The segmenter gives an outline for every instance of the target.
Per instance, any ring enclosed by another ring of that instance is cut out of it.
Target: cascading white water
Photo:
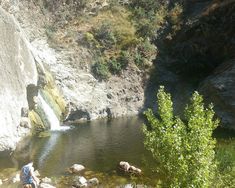
[[[58,130],[65,130],[70,128],[67,126],[60,126],[60,122],[56,115],[55,114],[53,110],[46,102],[43,98],[39,92],[38,97],[38,98],[46,115],[48,120],[50,124],[51,130],[55,131]]]

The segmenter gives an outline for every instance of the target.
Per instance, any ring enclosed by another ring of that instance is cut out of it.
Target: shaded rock
[[[23,107],[22,109],[21,107],[21,117],[28,117],[28,108]]]
[[[82,165],[78,164],[76,164],[72,165],[69,169],[69,172],[72,173],[78,173],[84,170],[86,168]]]
[[[20,126],[24,128],[31,128],[31,126],[30,121],[28,117],[22,117],[20,122]]]
[[[99,184],[99,180],[96,178],[92,178],[88,180],[87,183],[88,186],[97,186]]]
[[[231,60],[231,61],[225,63],[218,67],[211,76],[204,80],[200,87],[200,91],[203,95],[205,100],[209,103],[211,102],[214,104],[214,108],[217,114],[221,120],[222,124],[223,127],[235,130],[235,60]]]

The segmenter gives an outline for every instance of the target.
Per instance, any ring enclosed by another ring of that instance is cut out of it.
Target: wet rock
[[[39,188],[56,188],[56,187],[48,183],[40,183]]]
[[[99,184],[99,180],[96,178],[92,178],[88,180],[87,185],[90,186],[97,186]]]
[[[129,170],[130,166],[130,164],[128,162],[122,161],[119,163],[119,168],[125,171],[126,172]]]
[[[141,169],[134,167],[136,166],[131,166],[128,162],[122,161],[121,161],[118,166],[119,170],[130,174],[139,175],[142,173]]]
[[[72,165],[69,169],[69,172],[72,173],[78,173],[84,170],[86,168],[82,165],[78,164],[76,164]]]
[[[79,188],[83,187],[87,187],[88,186],[87,181],[83,176],[76,176],[74,180],[73,187]]]

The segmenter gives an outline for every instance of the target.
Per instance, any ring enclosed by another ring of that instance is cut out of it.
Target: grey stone
[[[87,183],[88,186],[95,186],[99,185],[99,180],[96,178],[92,178],[88,180]]]
[[[216,112],[216,113],[221,120],[222,124],[223,127],[235,130],[235,92],[235,60],[231,60],[221,65],[217,68],[216,69],[213,74],[206,79],[204,81],[200,86],[200,91],[203,95],[206,102],[211,103],[211,101],[214,105],[214,108]]]
[[[77,188],[83,187],[87,187],[88,186],[87,181],[83,176],[76,176],[74,180],[74,182],[73,186]]]
[[[122,160],[119,164],[118,168],[120,168],[118,169],[124,172],[130,173],[131,174],[140,175],[142,173],[141,169],[137,168],[136,167],[131,165],[127,162],[123,161]]]
[[[86,168],[82,165],[78,164],[73,164],[69,169],[70,172],[73,173],[78,173],[84,170]]]
[[[21,110],[21,117],[28,117],[28,108],[24,107],[22,107]]]

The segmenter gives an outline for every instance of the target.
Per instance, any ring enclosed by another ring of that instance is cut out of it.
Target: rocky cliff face
[[[27,96],[27,86],[32,85],[30,84],[37,85],[37,73],[35,64],[34,59],[31,54],[28,44],[20,28],[15,20],[11,15],[7,13],[0,7],[0,65],[0,115],[0,151],[7,150],[11,150],[15,148],[17,143],[21,137],[29,132],[29,124],[27,116],[27,109],[25,112],[24,109],[28,107]]]
[[[43,40],[35,40],[31,43],[37,51],[35,54],[38,62],[41,62],[47,65],[54,76],[58,86],[61,90],[68,104],[68,113],[66,121],[76,121],[93,120],[98,118],[111,117],[117,117],[127,115],[133,115],[137,114],[142,110],[144,103],[144,94],[143,73],[135,67],[128,67],[123,73],[121,77],[115,76],[111,77],[108,82],[100,82],[93,77],[93,76],[86,64],[82,68],[81,61],[87,60],[90,54],[86,50],[82,51],[76,55],[74,51],[66,49],[55,50],[49,47],[47,41]]]
[[[224,127],[229,128],[235,130],[235,116],[234,118],[235,110],[235,60],[231,60],[217,67],[213,74],[206,79],[201,85],[200,89],[205,98],[208,102],[212,102],[214,103],[217,114],[220,118],[222,123],[223,123]]]
[[[234,106],[235,102],[234,93],[234,85],[235,79],[234,75],[235,35],[235,1],[227,0],[192,0],[188,1],[185,1],[186,6],[184,8],[185,14],[182,22],[181,29],[177,32],[175,37],[170,41],[168,40],[167,46],[172,62],[169,63],[172,71],[189,83],[192,82],[193,90],[199,90],[204,95],[206,103],[212,102],[217,114],[221,119],[221,126],[232,129],[234,129],[235,121],[234,117],[235,113]],[[164,63],[164,69],[168,66],[166,61]],[[171,87],[176,89],[176,86]]]

